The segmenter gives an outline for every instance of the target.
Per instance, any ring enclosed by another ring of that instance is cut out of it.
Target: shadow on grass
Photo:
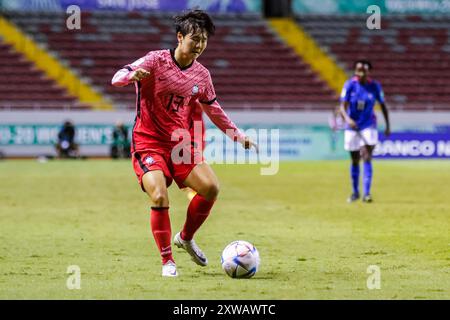
[[[219,280],[225,279],[238,280],[276,280],[278,281],[289,280],[289,277],[287,275],[280,272],[270,271],[258,271],[252,278],[246,279],[234,279],[228,276],[225,272],[221,272],[216,270],[199,270],[195,273],[188,276],[195,278],[201,278]]]

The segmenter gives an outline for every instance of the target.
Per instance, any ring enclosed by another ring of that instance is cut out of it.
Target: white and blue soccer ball
[[[259,253],[255,246],[250,243],[246,241],[241,240],[237,240],[232,242],[226,246],[222,253],[221,260],[223,270],[227,273],[227,275],[233,278],[250,278],[254,276],[258,270],[260,262],[260,258]]]

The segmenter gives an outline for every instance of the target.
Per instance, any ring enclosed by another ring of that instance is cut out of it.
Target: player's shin
[[[187,213],[186,221],[184,225],[183,229],[181,233],[181,238],[188,241],[192,239],[195,233],[208,217],[213,206],[215,201],[211,201],[207,200],[199,194],[196,194],[191,201],[188,208]]]
[[[171,230],[169,212],[169,207],[152,207],[151,211],[151,215],[150,222],[153,235],[161,255],[163,265],[170,260],[173,261],[171,246]]]
[[[360,168],[359,164],[360,163],[356,164],[352,162],[350,169],[352,184],[353,194],[358,195],[359,195],[359,182]]]
[[[364,195],[370,195],[371,184],[372,180],[373,173],[372,162],[370,161],[365,161],[364,164],[364,175],[363,179],[364,191]]]

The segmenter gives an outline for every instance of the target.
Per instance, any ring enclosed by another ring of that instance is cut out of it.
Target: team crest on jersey
[[[194,85],[192,89],[192,95],[196,95],[199,91],[199,89],[198,85]]]
[[[154,163],[154,159],[150,156],[147,156],[144,161],[148,164],[152,164]]]

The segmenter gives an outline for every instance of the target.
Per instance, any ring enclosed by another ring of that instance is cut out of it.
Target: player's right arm
[[[136,81],[140,81],[149,76],[151,68],[151,60],[146,57],[141,58],[119,70],[115,74],[111,82],[113,86],[122,87],[127,85]]]
[[[356,129],[357,127],[356,122],[348,115],[347,110],[350,104],[350,99],[351,83],[352,82],[348,81],[344,84],[344,86],[341,93],[340,100],[340,106],[339,110],[341,115],[345,121],[352,129]]]
[[[342,101],[340,107],[340,113],[343,118],[345,121],[351,128],[356,129],[357,127],[356,122],[348,115],[347,111],[349,104],[350,103],[346,101]]]

